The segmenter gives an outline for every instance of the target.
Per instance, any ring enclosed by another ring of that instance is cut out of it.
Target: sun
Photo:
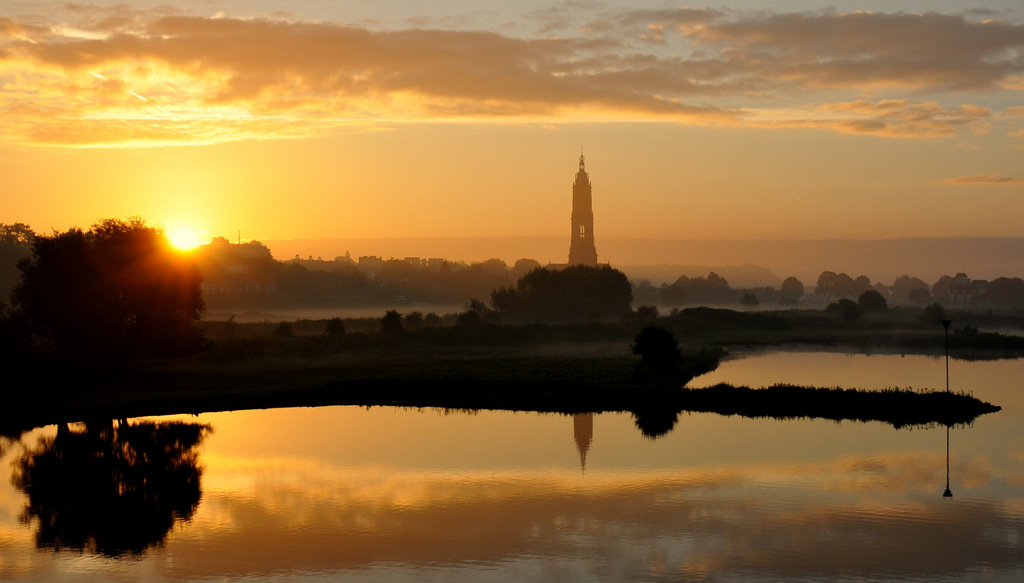
[[[167,233],[167,237],[171,244],[179,250],[186,251],[196,248],[200,243],[199,238],[196,232],[186,228],[177,228]]]

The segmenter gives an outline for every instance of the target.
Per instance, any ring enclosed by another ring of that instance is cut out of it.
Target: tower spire
[[[581,146],[581,152],[579,160],[579,168],[573,186],[571,225],[571,239],[568,264],[573,265],[581,265],[597,266],[597,255],[593,237],[593,220],[591,184],[585,168],[585,160]]]

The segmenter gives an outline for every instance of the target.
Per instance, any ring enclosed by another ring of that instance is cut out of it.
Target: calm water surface
[[[896,430],[887,425],[812,420],[782,421],[683,413],[670,433],[654,440],[642,436],[630,414],[560,415],[341,407],[237,412],[129,421],[129,426],[46,428],[3,443],[2,472],[11,475],[0,490],[0,580],[45,581],[450,581],[565,580],[588,581],[731,580],[1024,581],[1024,361],[953,362],[950,368],[952,389],[968,391],[1005,409],[949,431],[949,499],[942,496],[947,480],[946,427]],[[697,379],[696,386],[725,382],[758,386],[781,382],[823,386],[944,388],[943,360],[916,356],[773,352],[727,361],[713,374]]]

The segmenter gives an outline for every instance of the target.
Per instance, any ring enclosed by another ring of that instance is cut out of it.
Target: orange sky
[[[571,185],[581,145],[594,186],[595,235],[601,237],[792,239],[921,236],[1024,236],[1024,58],[1024,10],[1013,2],[970,3],[891,2],[883,12],[855,11],[868,6],[781,2],[765,13],[750,3],[667,10],[661,2],[591,5],[483,2],[475,8],[393,1],[348,7],[315,0],[284,14],[267,1],[188,1],[168,6],[0,2],[0,222],[26,222],[39,231],[88,225],[102,218],[137,216],[164,226],[245,239],[520,236],[568,236]]]

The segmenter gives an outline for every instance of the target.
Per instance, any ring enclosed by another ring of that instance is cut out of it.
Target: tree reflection
[[[678,419],[679,411],[649,407],[641,410],[633,411],[634,420],[635,424],[644,436],[651,439],[655,439],[663,436],[669,433],[674,427]]]
[[[174,523],[190,520],[201,498],[200,480],[202,471],[198,464],[198,447],[212,430],[209,425],[183,422],[143,423],[88,423],[74,429],[62,424],[54,437],[41,440],[35,449],[29,450],[16,462],[12,481],[28,498],[21,520],[28,524],[38,519],[37,548],[68,549],[93,552],[108,556],[137,555],[154,545],[162,545]]]

